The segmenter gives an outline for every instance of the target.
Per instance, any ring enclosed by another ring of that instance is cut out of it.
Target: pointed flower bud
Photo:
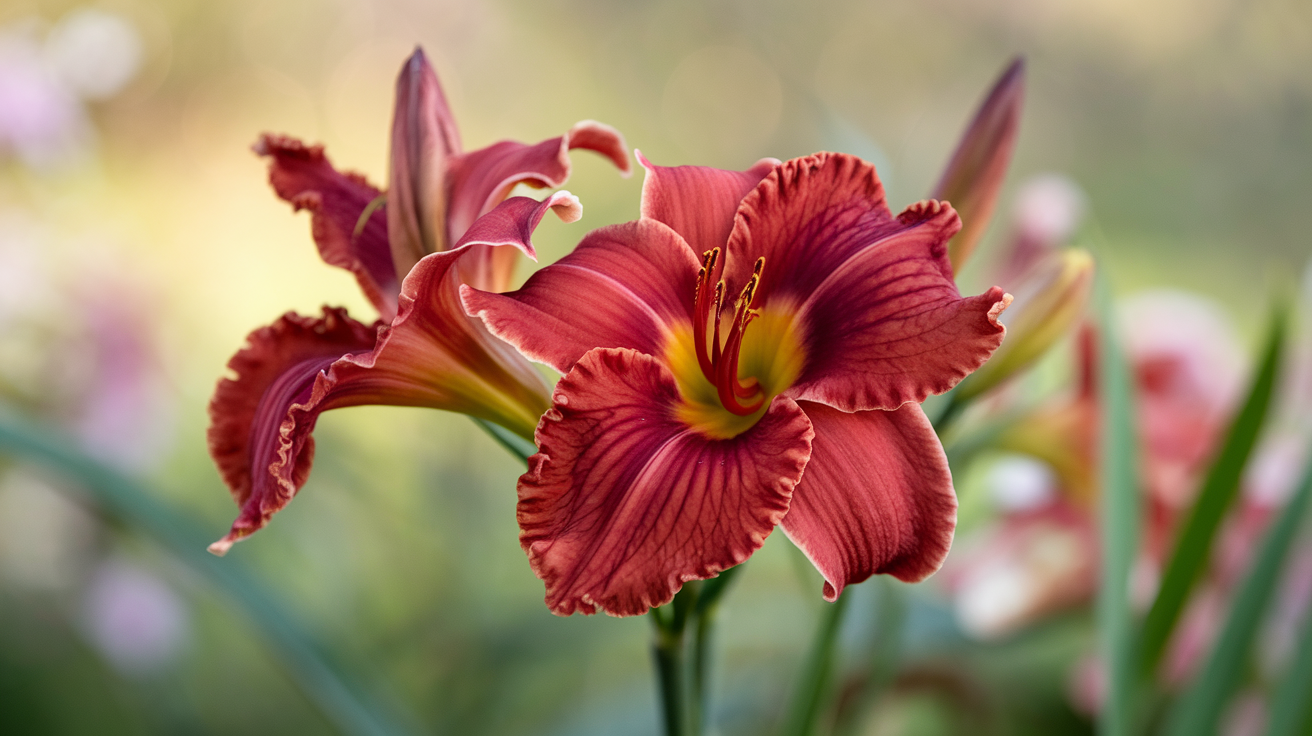
[[[460,151],[459,136],[436,75],[421,49],[417,48],[403,67],[397,79],[391,145],[391,166],[387,208],[388,230],[392,257],[397,273],[398,281],[402,281],[418,261],[426,255],[446,248],[446,195],[444,182],[449,160]]]
[[[1083,312],[1090,294],[1094,269],[1093,257],[1084,249],[1072,248],[1053,254],[1036,264],[1024,277],[1015,292],[1015,300],[999,320],[1007,327],[1007,335],[1002,345],[987,363],[963,382],[958,389],[958,399],[966,399],[979,395],[1033,363],[1074,326]]]
[[[963,136],[931,198],[950,202],[961,218],[963,229],[948,243],[948,254],[954,273],[959,271],[987,227],[1011,158],[1018,129],[1023,99],[1024,63],[1020,58],[1015,59],[995,84]]]

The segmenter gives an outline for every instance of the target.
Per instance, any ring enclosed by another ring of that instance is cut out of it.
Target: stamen
[[[707,324],[711,312],[710,291],[715,266],[718,260],[719,248],[714,248],[703,253],[703,267],[699,270],[695,296],[694,313],[697,324],[694,325],[694,346],[700,368],[708,378],[714,374],[714,359],[708,353],[706,342]],[[718,338],[716,341],[718,350]]]
[[[703,267],[698,271],[694,309],[694,345],[700,368],[705,376],[715,387],[722,405],[729,411],[742,416],[750,415],[760,409],[765,400],[764,391],[755,377],[748,377],[744,382],[738,379],[739,357],[746,327],[761,314],[752,307],[764,267],[764,258],[758,258],[751,275],[734,305],[734,316],[724,343],[720,342],[726,287],[725,281],[718,279],[720,249],[716,248],[703,253]]]

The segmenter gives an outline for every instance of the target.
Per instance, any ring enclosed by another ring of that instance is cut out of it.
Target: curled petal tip
[[[593,120],[584,120],[575,124],[566,135],[568,149],[584,148],[598,153],[610,159],[625,178],[631,176],[633,170],[623,135],[615,127]]]
[[[1004,292],[1001,298],[989,311],[988,316],[991,322],[998,323],[1000,315],[1014,302],[1014,295]]]
[[[1065,335],[1069,333],[1079,321],[1090,294],[1094,269],[1093,257],[1083,249],[1073,248],[1052,255],[1036,264],[1022,279],[1017,291],[1014,308],[1006,315],[1007,335],[1001,347],[983,367],[964,382],[961,391],[964,397],[978,395],[1029,366]],[[1014,301],[1009,292],[990,312],[990,318],[998,321],[995,316]]]
[[[213,543],[207,547],[207,551],[216,556],[223,557],[231,548],[235,541],[229,535]]]
[[[546,202],[548,207],[565,223],[572,223],[581,219],[583,211],[580,200],[574,195],[566,190],[561,190],[551,195]]]
[[[453,251],[469,246],[513,246],[536,261],[536,252],[531,241],[532,232],[548,211],[554,211],[561,220],[567,223],[576,221],[582,216],[582,205],[576,197],[567,191],[562,190],[541,201],[526,197],[515,197],[505,200],[491,211],[474,222],[454,247]],[[472,281],[466,279],[466,283],[480,284],[485,282],[481,279]]]

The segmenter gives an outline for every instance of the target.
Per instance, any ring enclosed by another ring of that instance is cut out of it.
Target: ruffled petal
[[[458,241],[475,220],[504,200],[516,184],[525,183],[535,187],[559,187],[569,178],[571,167],[568,151],[577,147],[593,150],[607,157],[627,176],[631,169],[622,135],[612,127],[593,121],[584,121],[577,124],[565,135],[530,145],[512,141],[502,141],[485,148],[451,157],[445,186],[448,199],[446,222],[448,244]],[[512,250],[482,250],[470,258],[488,262],[472,269],[474,273],[487,274],[491,277],[481,282],[467,282],[478,288],[495,292],[505,291],[511,283],[516,257]]]
[[[505,294],[494,294],[462,286],[462,295],[467,313],[480,317],[494,334],[514,346],[531,359],[545,363],[566,374],[585,353],[594,348],[631,348],[650,355],[660,354],[673,324],[691,324],[691,313],[699,263],[684,240],[670,228],[654,220],[646,219],[603,228],[589,233],[570,255],[532,275],[521,290]]]
[[[730,440],[710,440],[688,429],[671,417],[679,396],[674,378],[658,360],[632,350],[590,351],[558,385],[552,407],[538,427],[537,441],[541,451],[530,459],[530,471],[520,478],[518,514],[522,544],[537,575],[546,582],[546,604],[557,615],[603,610],[613,615],[638,615],[669,601],[684,581],[708,578],[750,557],[788,510],[791,493],[807,465],[813,433],[809,421],[793,401],[778,398],[754,428]]]
[[[406,278],[399,301],[399,314],[391,325],[378,330],[376,344],[371,340],[362,350],[342,351],[299,365],[296,384],[278,395],[287,397],[261,414],[261,426],[273,427],[256,435],[246,455],[253,458],[247,473],[255,476],[254,491],[239,498],[243,509],[228,535],[210,548],[221,555],[236,541],[263,527],[292,498],[308,477],[313,451],[312,432],[322,411],[358,405],[418,406],[464,413],[495,423],[530,439],[539,418],[549,405],[549,388],[534,367],[511,347],[491,336],[481,322],[464,314],[459,299],[458,261],[473,251],[466,247],[424,257]],[[530,210],[525,217],[542,217],[536,210]]]
[[[568,223],[577,221],[582,216],[582,206],[576,197],[563,189],[540,201],[527,197],[515,197],[506,200],[475,222],[455,245],[456,249],[467,247],[496,251],[505,250],[497,246],[511,245],[536,261],[536,252],[531,243],[531,234],[548,211],[555,211],[562,221]],[[485,283],[496,278],[495,274],[478,272],[479,268],[486,268],[495,262],[472,252],[461,260],[460,276],[463,283]]]
[[[759,305],[782,301],[799,304],[843,262],[873,242],[902,228],[887,208],[883,187],[873,166],[851,155],[824,152],[786,162],[776,167],[741,201],[728,242],[725,277],[731,294],[738,294],[751,275],[758,257],[766,259],[755,302]]]
[[[824,598],[833,602],[847,585],[862,582],[873,574],[886,573],[906,582],[918,582],[939,569],[950,548],[956,522],[957,503],[946,457],[932,426],[918,405],[909,405],[895,411],[845,413],[820,404],[801,402],[800,406],[815,427],[811,457],[802,480],[793,493],[791,506],[782,523],[785,533],[808,556],[825,578]]]
[[[959,271],[987,227],[1009,165],[1019,126],[1023,99],[1024,62],[1018,58],[1012,62],[995,84],[968,127],[932,195],[933,199],[949,201],[959,213],[964,227],[949,243],[949,256],[954,272]]]
[[[398,75],[391,138],[391,164],[387,221],[391,237],[390,246],[399,282],[424,255],[448,248],[450,241],[446,239],[446,189],[444,182],[449,161],[461,150],[458,130],[435,73],[421,49],[417,47]]]
[[[357,228],[362,214],[381,193],[359,174],[336,171],[325,155],[322,146],[309,146],[293,138],[264,134],[252,148],[258,155],[270,157],[270,182],[278,196],[293,205],[296,210],[308,209],[312,216],[312,234],[324,262],[352,271],[367,297],[386,321],[395,315],[400,284],[394,268],[388,240],[388,222],[383,212],[376,208],[361,228]]]
[[[369,327],[349,317],[344,309],[325,307],[320,319],[288,313],[269,326],[256,330],[247,337],[247,344],[227,364],[232,377],[221,378],[208,408],[211,422],[208,432],[209,451],[242,512],[233,530],[259,528],[271,514],[286,505],[308,475],[313,455],[313,441],[308,436],[294,452],[279,458],[280,436],[290,407],[307,399],[320,372],[345,355],[369,351],[374,346],[377,326]],[[285,465],[286,485],[281,484],[270,470],[272,465]],[[227,537],[211,549],[221,555],[232,543]]]
[[[996,286],[982,295],[962,299],[954,283],[946,255],[946,241],[960,226],[954,211],[944,204],[927,200],[910,208],[896,219],[897,230],[871,243],[836,268],[800,308],[797,319],[804,325],[806,365],[789,395],[798,400],[817,401],[845,411],[894,408],[946,391],[986,361],[1001,342],[1006,330],[997,318],[1012,298]]]
[[[746,171],[731,171],[699,166],[664,167],[651,164],[640,152],[636,152],[638,160],[647,172],[642,191],[641,216],[663,222],[681,235],[699,258],[707,250],[724,247],[734,224],[734,216],[742,199],[780,162],[772,158],[763,158]]]

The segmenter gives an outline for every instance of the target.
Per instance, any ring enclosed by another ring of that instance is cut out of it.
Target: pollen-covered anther
[[[717,280],[712,291],[709,284],[718,264],[719,250],[713,249],[703,254],[703,268],[698,272],[694,309],[694,345],[699,365],[705,377],[715,388],[722,405],[732,413],[744,416],[752,414],[759,410],[765,401],[765,396],[755,376],[740,380],[738,376],[739,355],[746,327],[761,314],[752,307],[764,267],[764,258],[759,258],[755,264],[753,272],[734,303],[733,319],[722,343],[721,330],[726,288],[724,280]]]

